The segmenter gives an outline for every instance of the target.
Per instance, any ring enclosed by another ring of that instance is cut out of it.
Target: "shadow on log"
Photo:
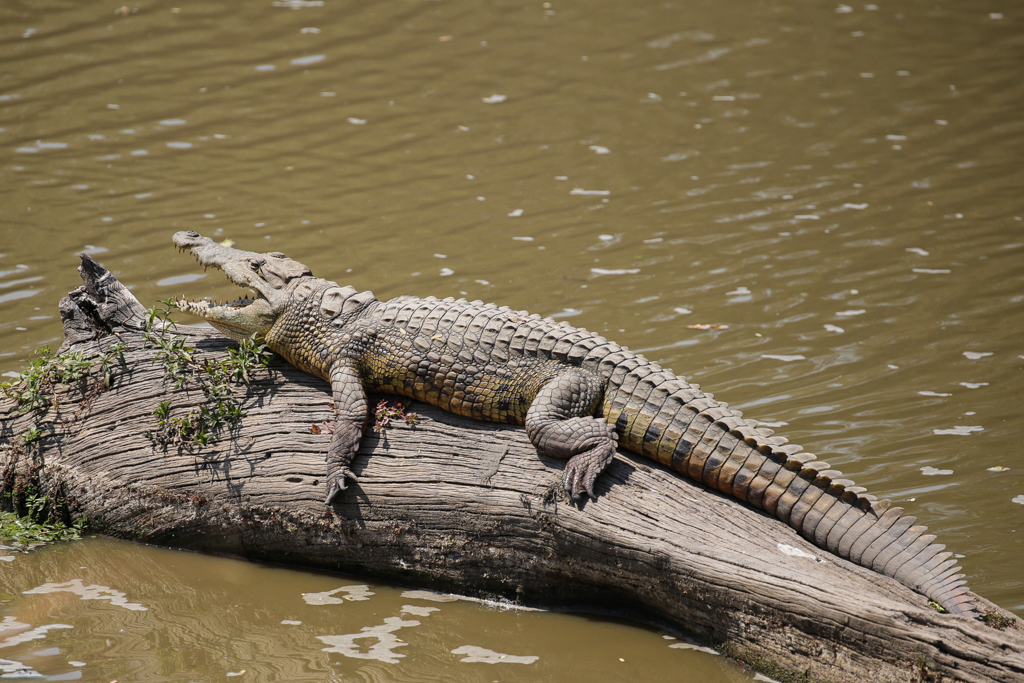
[[[169,419],[208,404],[208,396],[192,382],[179,389],[156,358],[159,349],[145,342],[146,310],[113,276],[83,254],[84,284],[60,302],[66,340],[60,351],[95,357],[122,346],[106,387],[97,371],[71,386],[56,386],[54,406],[24,414],[10,398],[0,398],[0,439],[4,500],[33,485],[101,533],[157,544],[382,577],[402,582],[558,607],[611,611],[643,620],[670,624],[778,676],[795,671],[791,680],[864,681],[1024,681],[1024,641],[1015,621],[1007,630],[934,611],[924,598],[893,580],[817,549],[780,521],[622,450],[598,483],[596,499],[570,505],[561,490],[562,461],[539,456],[521,428],[470,421],[415,402],[411,407],[421,418],[413,426],[400,422],[381,434],[368,430],[353,468],[360,479],[326,509],[322,500],[328,438],[313,427],[333,417],[328,385],[280,362],[232,389],[247,414],[218,431],[209,446],[174,443],[159,435],[155,409],[169,401]],[[181,336],[200,358],[222,358],[232,344],[209,328],[177,327],[166,334]],[[1013,617],[990,602],[975,598],[996,623]],[[42,436],[25,445],[23,436],[34,426]]]

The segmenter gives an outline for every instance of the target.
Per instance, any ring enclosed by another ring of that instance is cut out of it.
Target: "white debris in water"
[[[744,286],[739,286],[734,290],[726,293],[727,296],[736,296],[747,295],[751,294],[751,290]]]
[[[837,333],[841,333],[845,332],[844,328],[835,325],[829,324],[825,324],[823,328],[827,331]]]
[[[836,316],[843,317],[850,317],[864,314],[867,311],[864,309],[855,309],[849,310],[842,311],[835,313]]]
[[[306,66],[318,63],[326,59],[326,55],[322,54],[310,55],[298,58],[292,59],[290,64],[298,66]]]
[[[46,638],[47,631],[59,629],[72,629],[73,625],[59,624],[51,624],[37,627],[28,631],[9,637],[0,642],[0,649],[17,645],[35,640],[40,640]]]
[[[159,125],[170,126],[175,126],[184,125],[188,122],[183,119],[173,118],[175,119],[167,119],[159,121]]]
[[[60,592],[69,592],[79,595],[82,600],[109,600],[111,605],[116,605],[132,611],[145,611],[149,609],[140,604],[127,602],[125,593],[103,585],[93,584],[85,585],[82,580],[77,578],[64,583],[47,583],[31,590],[23,591],[23,594],[46,594]]]
[[[440,276],[448,276],[453,275],[455,271],[453,269],[445,267],[440,270],[439,273]]]
[[[16,631],[30,628],[30,624],[19,622],[14,616],[6,616],[0,624],[0,635],[6,632],[12,631]]]
[[[365,125],[367,122],[367,120],[354,117],[349,117],[345,120],[353,125]]]
[[[346,600],[351,601],[364,601],[369,599],[374,594],[367,585],[352,585],[340,587],[330,591],[315,593],[306,593],[302,594],[303,599],[307,604],[314,605],[341,604]],[[339,592],[348,593],[340,598],[332,596]]]
[[[322,31],[318,28],[312,27],[305,27],[300,30],[300,33],[305,34],[318,34]]]
[[[671,310],[676,313],[681,315],[685,315],[692,314],[692,309],[685,307],[676,307]]]
[[[1011,502],[1020,504],[1024,505],[1024,494],[1016,496],[1012,500],[1011,498]]]
[[[288,8],[294,10],[298,10],[303,8],[318,7],[324,6],[324,0],[274,0],[271,4],[275,7],[279,7]]]
[[[844,203],[841,207],[845,209],[862,210],[868,208],[869,204],[867,203]]]
[[[440,608],[424,606],[403,605],[400,612],[411,614],[415,616],[423,617],[430,616],[431,612],[439,611]]]
[[[795,220],[819,220],[820,216],[813,214],[804,214],[800,215],[793,216]]]
[[[68,147],[68,143],[60,142],[45,142],[37,140],[33,146],[18,147],[15,152],[19,153],[36,153],[40,151],[51,149],[64,149]]]
[[[631,274],[635,274],[640,272],[640,269],[614,269],[592,268],[591,267],[590,272],[596,275],[608,275]]]
[[[9,562],[13,562],[16,558],[16,556],[10,555],[3,555],[5,556],[0,556],[0,561]],[[21,376],[16,374],[14,376],[16,377]]]
[[[338,653],[351,658],[376,660],[392,664],[396,663],[406,655],[394,652],[395,648],[408,645],[393,634],[402,628],[419,626],[421,622],[413,620],[404,620],[399,617],[387,617],[381,625],[370,627],[363,627],[360,633],[340,635],[317,636],[317,638],[332,647],[321,648],[323,651]],[[376,639],[377,641],[364,652],[355,642],[362,639]]]
[[[82,667],[86,666],[86,662],[79,661],[75,660],[69,660],[67,663],[72,666],[77,667]]]
[[[776,680],[759,673],[755,673],[754,679],[752,680],[761,682],[772,683],[780,683]]]
[[[965,382],[960,382],[959,385],[963,386],[970,389],[975,389],[990,385],[986,382],[977,383]]]
[[[443,603],[455,602],[461,599],[457,596],[424,590],[410,590],[402,593],[401,597],[409,599],[417,599]]]
[[[672,162],[685,160],[693,156],[699,155],[699,151],[691,150],[690,151],[673,153],[660,159],[664,162]]]
[[[966,351],[962,354],[967,358],[973,360],[980,359],[994,354],[991,352],[980,352]]]
[[[926,476],[943,475],[949,475],[955,472],[951,469],[940,469],[929,466],[925,466],[920,468],[921,473]]]
[[[276,66],[272,64],[263,64],[261,65],[257,65],[254,69],[259,72],[265,72],[274,71],[276,68]]]
[[[1007,471],[1012,468],[1010,468],[1003,466],[994,466],[985,469],[991,472],[1002,472]]]
[[[452,654],[461,655],[465,655],[459,662],[476,663],[487,663],[491,664],[506,663],[532,664],[538,660],[539,656],[520,656],[504,654],[476,646],[465,645],[458,648],[451,650]]]
[[[589,149],[593,151],[597,154],[610,154],[609,148],[603,146],[597,145],[590,145]]]
[[[942,393],[931,391],[918,391],[917,393],[922,396],[939,397],[947,397],[952,395],[949,393]]]
[[[673,649],[688,650],[692,650],[702,652],[713,655],[720,655],[720,653],[713,649],[695,644],[686,642],[680,642],[669,645],[669,648]]]
[[[0,659],[0,678],[17,678],[21,679],[34,678],[43,678],[42,674],[36,671],[31,667],[15,660]]]
[[[570,195],[582,195],[605,196],[610,195],[610,191],[606,190],[589,190],[578,188],[574,188],[570,191]]]
[[[501,103],[507,100],[507,96],[499,94],[493,94],[489,96],[482,98],[483,103],[492,104]]]
[[[984,431],[984,427],[980,426],[955,426],[954,428],[948,429],[933,429],[933,434],[938,435],[968,435],[974,432],[979,432]]]
[[[819,563],[825,563],[826,560],[798,548],[778,542],[777,547],[779,551],[788,556],[811,559]]]
[[[911,272],[922,274],[950,274],[952,271],[949,269],[937,269],[917,268],[913,268]]]
[[[297,620],[290,620],[287,619],[280,622],[283,625],[301,625],[302,623],[301,621]]]
[[[191,142],[177,141],[167,142],[166,145],[168,148],[179,149],[188,149],[194,146]]]
[[[198,280],[206,277],[207,273],[190,273],[182,275],[165,278],[157,281],[155,285],[162,287],[174,286]]]
[[[549,317],[557,319],[558,318],[572,317],[580,314],[583,312],[581,309],[569,308],[565,308],[561,311],[553,314]]]
[[[523,209],[516,209],[506,214],[510,217],[517,217],[522,216],[524,212]],[[513,239],[521,239],[523,238],[518,238],[514,237]],[[530,237],[527,241],[534,239]]]
[[[788,425],[790,423],[783,421],[757,421],[757,427],[780,428]]]
[[[797,354],[790,355],[776,354],[762,354],[761,358],[778,360],[786,362],[792,362],[806,359],[805,356]]]
[[[923,256],[928,256],[929,252],[921,248],[914,247],[910,248],[906,248],[905,251],[917,254]]]

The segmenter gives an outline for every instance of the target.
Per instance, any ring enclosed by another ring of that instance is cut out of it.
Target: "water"
[[[1022,305],[1024,301],[1024,84],[1024,10],[996,2],[842,4],[755,2],[741,10],[714,2],[623,4],[388,2],[325,2],[154,4],[121,10],[99,2],[9,4],[0,9],[0,372],[18,372],[33,349],[62,340],[56,301],[78,283],[76,252],[89,251],[148,304],[171,295],[236,297],[237,289],[173,251],[168,238],[175,230],[194,229],[256,251],[282,250],[324,276],[389,298],[400,294],[469,296],[563,318],[644,352],[816,453],[872,492],[904,505],[959,555],[972,589],[1024,616],[1024,505]],[[482,610],[475,619],[509,631],[523,614]],[[145,594],[146,576],[94,580],[117,590]],[[579,653],[612,651],[609,633],[581,640]],[[130,648],[94,658],[82,672],[128,659]],[[78,546],[87,567],[108,551],[99,541]],[[280,580],[300,593],[323,579],[301,574]],[[312,630],[294,657],[323,657]],[[386,677],[393,666],[427,666],[412,657],[359,675]],[[660,648],[657,665],[678,670],[679,651]],[[500,675],[536,680],[541,661]],[[65,580],[40,560],[37,585]],[[43,649],[67,634],[56,629],[30,647]],[[197,576],[221,571],[189,554]],[[490,647],[507,654],[539,654],[528,642],[520,649]],[[433,612],[415,632],[442,628]],[[398,598],[376,616],[401,616]],[[341,673],[351,663],[335,652],[329,660]],[[366,616],[347,632],[382,623]],[[4,615],[29,608],[20,596]]]
[[[414,589],[379,585],[372,581],[314,573],[97,538],[38,551],[5,564],[0,631],[0,672],[33,671],[49,680],[212,681],[456,681],[462,683],[519,680],[678,681],[681,669],[694,680],[742,682],[753,679],[728,660],[702,651],[668,633],[601,619],[518,609]]]

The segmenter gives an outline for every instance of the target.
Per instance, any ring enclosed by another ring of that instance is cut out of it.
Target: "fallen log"
[[[409,425],[396,410],[389,430],[367,433],[353,468],[360,479],[327,508],[322,499],[328,437],[320,433],[332,416],[328,385],[279,361],[262,370],[225,361],[233,344],[210,328],[166,327],[103,268],[83,254],[83,285],[61,301],[67,362],[51,361],[34,386],[0,400],[0,489],[6,505],[15,507],[29,490],[46,494],[54,511],[74,517],[85,515],[96,532],[150,543],[389,578],[402,582],[551,606],[612,611],[677,627],[778,678],[799,672],[792,680],[865,681],[1020,681],[1024,675],[1024,640],[1011,614],[974,595],[988,623],[937,613],[924,598],[893,580],[818,549],[777,520],[623,450],[598,482],[597,498],[572,505],[564,495],[559,478],[565,461],[539,456],[521,428],[467,420],[415,402],[409,406],[420,418]],[[225,387],[222,379],[232,372],[251,381]]]

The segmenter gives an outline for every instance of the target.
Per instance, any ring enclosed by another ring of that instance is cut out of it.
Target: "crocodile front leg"
[[[530,440],[540,452],[550,456],[568,459],[563,475],[562,483],[566,492],[575,501],[585,490],[592,498],[595,479],[611,462],[617,446],[617,435],[613,426],[602,420],[592,416],[601,397],[603,383],[598,375],[581,368],[574,368],[549,381],[538,393],[526,414],[525,427]]]
[[[354,360],[346,357],[336,361],[331,369],[331,384],[337,418],[327,459],[327,474],[325,503],[329,505],[338,493],[346,488],[346,477],[358,482],[358,477],[348,468],[358,448],[368,417],[368,402]]]

